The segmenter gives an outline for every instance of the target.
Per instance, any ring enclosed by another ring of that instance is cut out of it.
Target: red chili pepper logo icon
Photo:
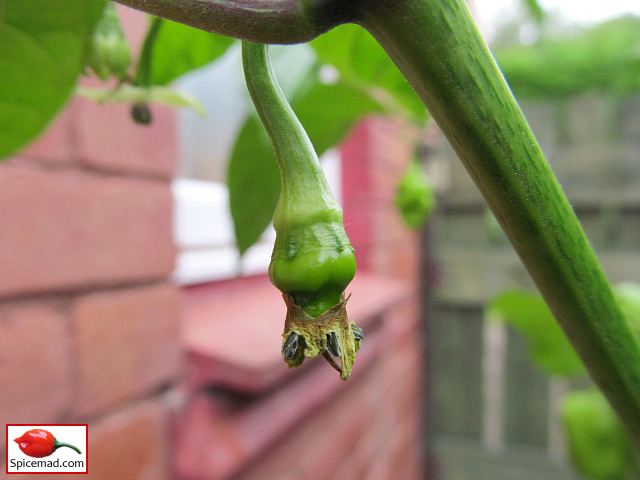
[[[54,451],[61,447],[67,447],[71,448],[80,454],[81,452],[78,448],[72,445],[60,442],[48,431],[41,429],[34,429],[26,432],[20,437],[14,440],[14,442],[18,443],[20,450],[25,454],[31,457],[40,458],[51,455]]]

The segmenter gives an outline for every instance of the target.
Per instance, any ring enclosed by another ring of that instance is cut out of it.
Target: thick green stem
[[[565,332],[578,352],[593,378],[611,402],[635,440],[640,446],[640,348],[614,299],[611,289],[573,211],[554,176],[529,127],[462,0],[379,0],[361,3],[359,22],[379,41],[423,100],[484,196]]]
[[[250,41],[266,43],[299,43],[308,41],[348,19],[344,16],[345,6],[334,0],[114,0],[120,3],[165,18],[183,23],[200,29]]]

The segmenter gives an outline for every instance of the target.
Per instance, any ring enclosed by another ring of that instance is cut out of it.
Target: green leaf
[[[230,209],[234,225],[237,246],[241,255],[245,253],[257,240],[271,221],[278,198],[280,186],[280,176],[274,153],[268,137],[257,116],[253,114],[247,121],[241,130],[235,143],[228,168],[227,178],[230,200]]]
[[[395,205],[400,214],[403,219],[406,226],[414,230],[418,230],[423,227],[426,221],[436,205],[436,197],[433,185],[426,173],[422,165],[417,159],[410,161],[405,170],[396,189],[395,200]]]
[[[105,3],[101,0],[4,0],[0,5],[0,58],[0,139],[0,159],[15,152],[39,135],[62,107],[70,96],[84,65],[84,59],[92,31],[102,12]]]
[[[183,75],[193,70],[209,64],[224,53],[234,40],[230,38],[207,32],[175,22],[164,20],[156,38],[153,52],[152,71],[152,83],[158,85],[167,85]]]
[[[601,392],[594,390],[572,392],[564,397],[561,408],[562,420],[565,428],[569,454],[573,465],[581,473],[591,480],[622,480],[629,479],[632,468],[633,456],[633,447],[617,416]]]
[[[640,341],[640,284],[629,282],[624,282],[615,285],[613,288],[616,299],[625,317],[629,323],[634,334]]]
[[[305,128],[319,156],[338,144],[346,135],[356,121],[366,115],[382,111],[380,105],[358,90],[340,84],[326,85],[316,81],[311,84],[305,92],[294,100],[292,105],[298,117]]]
[[[545,18],[545,12],[540,4],[537,0],[522,0],[525,7],[528,13],[537,23],[541,23]]]
[[[502,321],[511,325],[524,336],[527,341],[530,355],[534,363],[549,374],[570,377],[585,374],[584,366],[565,336],[540,294],[515,290],[501,292],[489,302],[485,309],[485,318],[491,321]]]
[[[638,46],[640,42],[640,17],[632,16],[623,16],[586,29],[572,35],[545,38],[533,45],[496,46],[494,50],[495,56],[510,86],[518,98],[559,98],[588,93],[600,93],[623,96],[640,92],[640,62],[638,58]]]
[[[360,90],[378,101],[391,113],[399,113],[418,123],[423,123],[428,115],[424,106],[409,84],[381,47],[367,31],[356,25],[342,25],[319,37],[309,43],[315,50],[320,61],[336,68],[342,82]]]
[[[342,140],[356,120],[366,114],[382,110],[378,104],[362,92],[340,84],[328,85],[319,83],[314,57],[308,58],[310,50],[306,47],[296,47],[274,52],[274,68],[281,71],[280,77],[284,78],[283,89],[292,99],[292,106],[305,128],[319,156]],[[272,220],[280,189],[280,177],[272,147],[262,125],[255,114],[247,120],[235,142],[228,169],[227,180],[230,197],[230,208],[234,223],[237,246],[242,255],[257,240]],[[299,67],[294,71],[286,67],[293,64]]]
[[[129,85],[122,85],[115,89],[78,87],[76,91],[77,94],[94,100],[99,103],[111,102],[116,103],[158,103],[176,107],[180,107],[191,108],[198,112],[201,116],[206,117],[206,113],[203,107],[195,97],[185,92],[179,91],[173,88],[160,86],[153,86],[148,88]]]

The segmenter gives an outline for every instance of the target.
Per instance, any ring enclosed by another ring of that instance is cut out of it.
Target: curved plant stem
[[[343,15],[346,3],[340,0],[175,0],[115,0],[119,3],[165,18],[183,23],[200,29],[232,37],[263,43],[298,43],[308,41],[335,26],[348,20]]]
[[[640,447],[640,348],[614,299],[611,289],[573,211],[555,178],[509,89],[475,26],[468,10],[461,0],[381,0],[362,3],[359,21],[382,45],[423,100],[484,196],[562,327],[579,354],[593,378],[611,402]]]
[[[273,220],[276,237],[269,270],[269,279],[281,291],[287,307],[283,337],[283,357],[290,367],[298,366],[307,358],[323,355],[344,381],[349,378],[363,332],[348,321],[344,290],[355,275],[355,255],[344,230],[342,210],[332,194],[311,141],[280,88],[272,68],[268,45],[242,41],[243,68],[248,89],[258,114],[273,146],[281,176],[281,189]],[[340,358],[340,366],[332,359],[332,355]]]
[[[243,63],[247,86],[258,114],[270,138],[281,173],[282,192],[274,216],[274,226],[276,230],[291,228],[291,219],[295,218],[297,222],[307,222],[309,217],[324,217],[328,212],[341,222],[342,218],[341,209],[333,197],[312,144],[304,128],[296,116],[278,84],[270,59],[269,46],[257,43],[243,41],[242,45]]]

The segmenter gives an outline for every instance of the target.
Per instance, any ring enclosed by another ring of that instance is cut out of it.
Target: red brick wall
[[[355,250],[358,269],[410,280],[417,281],[419,270],[420,248],[419,234],[411,231],[404,224],[394,204],[396,188],[412,154],[417,133],[407,122],[381,117],[372,117],[358,123],[341,148],[343,163],[343,204],[345,228]]]
[[[127,106],[99,106],[85,99],[74,99],[41,139],[0,166],[0,419],[0,423],[89,423],[90,476],[99,479],[169,478],[170,454],[169,404],[165,392],[181,377],[182,358],[179,340],[179,296],[167,279],[173,269],[175,253],[171,227],[172,201],[170,187],[176,160],[175,113],[169,109],[154,107],[155,120],[152,127],[137,127],[130,120]]]

